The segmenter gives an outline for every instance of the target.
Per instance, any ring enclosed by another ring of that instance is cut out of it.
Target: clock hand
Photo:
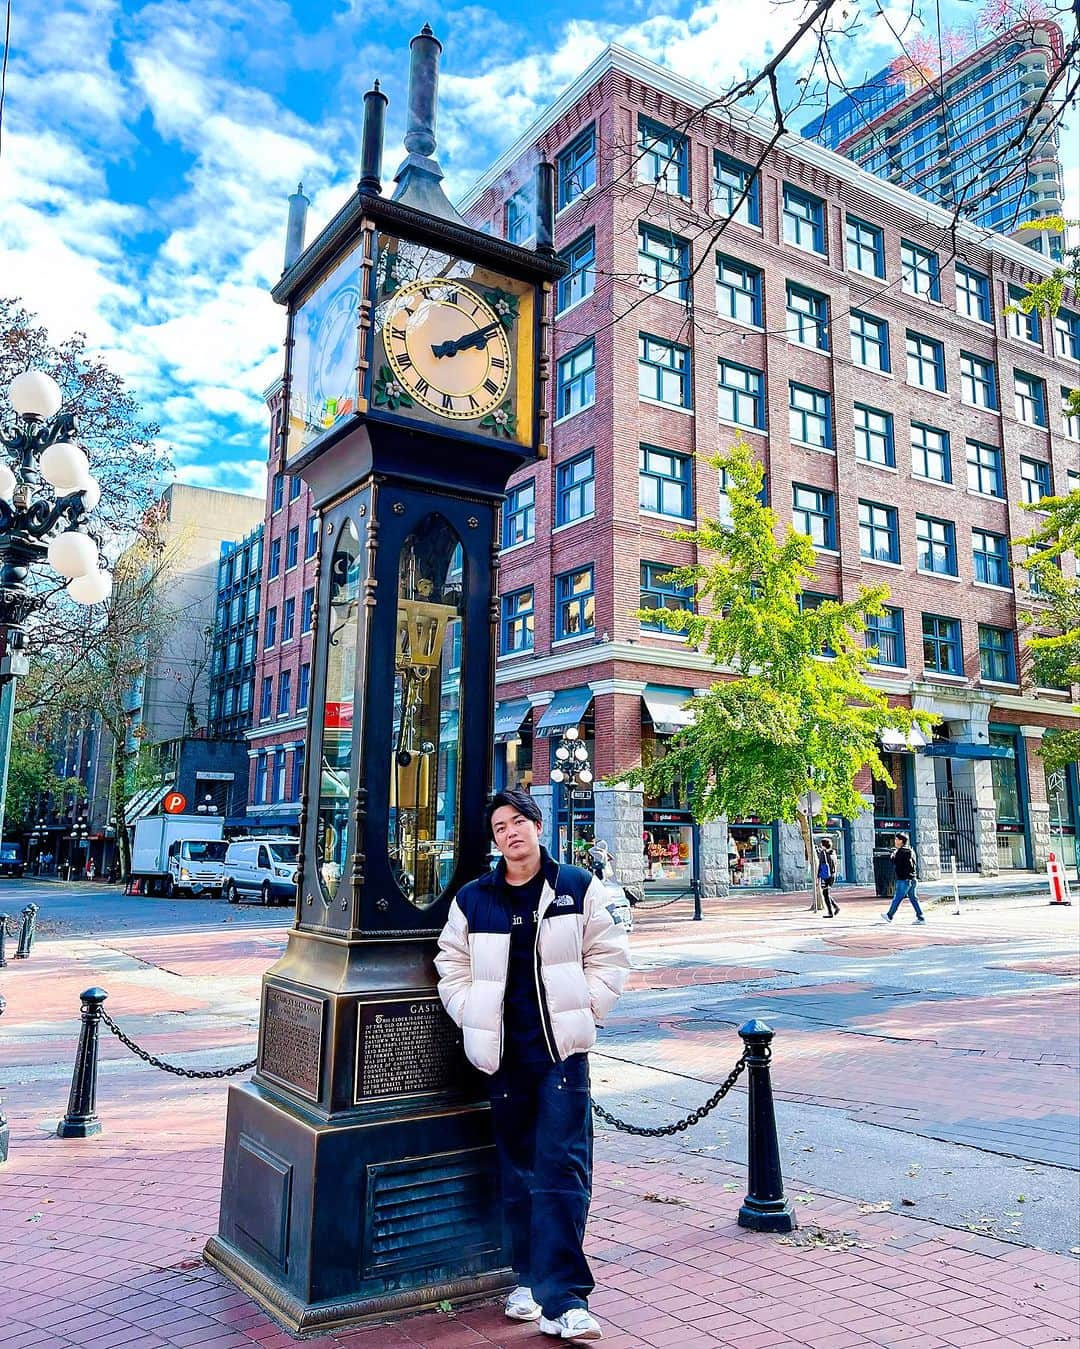
[[[499,329],[501,325],[499,321],[495,321],[458,339],[449,339],[437,344],[432,344],[432,352],[438,358],[445,356],[451,356],[462,350],[473,347],[479,348],[484,346],[488,337]]]

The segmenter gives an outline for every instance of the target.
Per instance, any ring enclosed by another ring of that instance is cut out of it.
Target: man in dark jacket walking
[[[895,877],[895,888],[893,901],[888,911],[882,914],[883,919],[891,923],[898,908],[905,898],[909,899],[915,911],[915,922],[920,924],[926,921],[919,904],[916,891],[917,877],[917,860],[915,852],[909,845],[908,835],[898,834],[894,838],[895,848],[891,856]]]

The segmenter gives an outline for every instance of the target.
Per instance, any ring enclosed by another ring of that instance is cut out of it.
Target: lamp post
[[[33,568],[46,560],[66,582],[69,596],[87,607],[107,599],[113,586],[110,574],[100,566],[98,538],[86,529],[86,516],[97,506],[101,493],[84,451],[71,439],[77,429],[74,415],[61,412],[62,396],[58,383],[42,371],[26,371],[12,379],[8,393],[15,420],[13,428],[0,428],[0,506],[0,805],[0,831],[2,835],[17,679],[28,672],[26,621],[44,600]]]
[[[45,819],[40,814],[37,822],[28,837],[28,849],[37,845],[37,856],[34,860],[36,867],[36,874],[41,875],[41,859],[46,833]],[[31,864],[31,858],[27,856],[27,868],[29,871]]]
[[[567,794],[568,839],[566,860],[572,865],[574,861],[573,848],[574,843],[573,822],[573,791],[575,786],[589,788],[594,780],[587,749],[580,739],[578,727],[568,727],[555,750],[556,763],[548,775],[553,783],[563,785]]]
[[[1064,823],[1068,800],[1066,776],[1064,770],[1057,770],[1048,776],[1047,781],[1049,795],[1057,814],[1058,844],[1058,856],[1060,857],[1065,899],[1070,900],[1068,873],[1069,868],[1064,855]],[[1080,865],[1078,865],[1078,876],[1080,876]]]
[[[73,819],[71,834],[69,835],[70,849],[68,868],[68,881],[71,881],[77,862],[81,871],[82,853],[83,845],[88,842],[88,827],[85,809],[82,814]]]
[[[212,793],[206,793],[203,800],[197,805],[196,809],[197,813],[205,815],[216,815],[218,812],[218,807],[214,803]]]

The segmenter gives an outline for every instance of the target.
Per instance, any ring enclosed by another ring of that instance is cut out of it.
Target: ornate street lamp
[[[88,843],[88,825],[85,811],[77,817],[73,817],[71,832],[69,836],[70,846],[68,869],[68,879],[70,882],[77,862],[81,871],[83,845]]]
[[[567,862],[574,863],[573,848],[574,841],[573,822],[573,793],[575,786],[585,789],[589,789],[594,780],[587,748],[580,740],[578,727],[568,727],[555,750],[556,763],[549,773],[550,780],[557,785],[562,785],[566,791],[568,826]]]
[[[200,802],[196,808],[197,813],[205,815],[216,815],[218,812],[218,808],[214,802],[211,792],[206,794],[202,802]]]

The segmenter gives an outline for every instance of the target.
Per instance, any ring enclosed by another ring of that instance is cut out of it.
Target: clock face
[[[511,386],[513,355],[503,319],[477,291],[454,279],[435,278],[412,281],[397,291],[387,308],[382,330],[384,351],[396,380],[413,400],[437,415],[458,421],[485,417],[500,406]]]
[[[315,349],[311,372],[312,383],[310,392],[311,404],[333,420],[355,381],[357,354],[356,329],[359,304],[359,288],[354,284],[346,284],[331,296],[324,311],[319,317],[314,343]]]

